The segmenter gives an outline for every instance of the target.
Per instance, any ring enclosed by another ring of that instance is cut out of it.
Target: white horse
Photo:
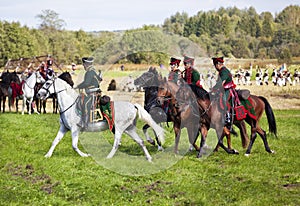
[[[56,93],[60,110],[60,128],[48,152],[44,157],[51,157],[56,146],[63,137],[67,131],[71,130],[73,149],[81,156],[85,157],[90,155],[81,151],[78,147],[78,140],[80,129],[77,125],[80,120],[76,107],[77,102],[79,99],[79,94],[68,84],[64,81],[58,78],[55,78],[46,82],[37,94],[37,97],[43,99],[47,98],[51,94]],[[158,125],[157,125],[150,115],[141,105],[128,102],[116,101],[114,103],[115,117],[114,115],[115,132],[113,148],[106,158],[112,158],[116,152],[120,143],[123,131],[127,134],[141,146],[145,154],[147,160],[151,162],[152,158],[149,153],[142,140],[136,132],[136,113],[138,112],[140,118],[149,124],[155,131],[161,141],[164,141],[164,130]],[[92,123],[88,125],[87,131],[103,131],[109,128],[105,120],[104,122]]]
[[[38,83],[44,83],[45,81],[45,80],[37,70],[36,72],[32,73],[25,81],[22,87],[23,95],[22,116],[23,114],[24,116],[24,111],[26,103],[26,101],[27,101],[29,105],[28,113],[30,116],[31,112],[31,107],[34,96],[34,88],[37,82]]]

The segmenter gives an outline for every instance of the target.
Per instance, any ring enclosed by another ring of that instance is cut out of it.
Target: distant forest
[[[116,38],[121,38],[118,44],[119,49],[126,50],[123,45],[133,45],[133,48],[144,48],[150,45],[143,45],[146,41],[139,41],[138,38],[143,38],[143,36],[132,38],[128,34],[138,31],[157,31],[151,34],[152,42],[161,46],[168,46],[161,36],[165,33],[187,38],[203,49],[205,55],[209,57],[217,55],[221,55],[226,57],[245,58],[276,59],[287,63],[291,63],[293,57],[300,57],[300,6],[296,5],[290,5],[274,16],[269,12],[257,13],[254,7],[250,7],[242,10],[235,7],[223,8],[206,12],[200,11],[195,16],[189,16],[188,13],[177,13],[164,20],[163,25],[146,25],[139,29],[113,32],[86,32],[82,30],[76,31],[69,31],[64,29],[65,21],[59,18],[59,14],[51,10],[45,10],[36,16],[40,20],[40,24],[38,28],[30,28],[23,26],[18,22],[14,22],[0,21],[0,67],[4,66],[8,59],[18,59],[22,57],[29,57],[50,54],[59,62],[65,64],[80,63],[81,57],[92,54],[99,48],[103,49],[102,53],[107,55],[97,62],[102,63],[106,62],[110,51],[114,45],[109,42]],[[137,52],[129,54],[123,58],[119,58],[118,63],[128,62],[129,63],[146,63],[158,64],[162,62],[164,58],[168,59],[167,54],[162,54]]]

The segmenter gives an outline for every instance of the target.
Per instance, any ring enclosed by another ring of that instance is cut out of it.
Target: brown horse
[[[163,107],[170,113],[170,119],[173,123],[173,127],[175,134],[175,143],[174,152],[178,154],[178,146],[180,138],[181,130],[182,128],[186,128],[188,133],[189,143],[194,146],[197,151],[200,148],[196,145],[196,141],[198,134],[199,136],[200,118],[199,111],[197,101],[192,101],[185,105],[178,105],[181,101],[176,98],[176,95],[179,89],[179,86],[173,82],[167,81],[165,77],[160,83],[158,89],[157,98],[160,103],[165,104],[167,100],[169,103]]]
[[[204,152],[203,148],[205,144],[207,135],[210,128],[215,128],[218,137],[222,137],[226,136],[227,140],[228,148],[224,147],[223,142],[218,143],[215,149],[217,152],[219,144],[228,154],[239,154],[239,152],[231,147],[231,140],[230,136],[231,132],[222,123],[222,119],[223,115],[219,112],[215,110],[219,108],[214,107],[212,102],[210,100],[208,92],[202,88],[197,87],[192,85],[190,86],[183,82],[182,82],[180,87],[176,95],[177,98],[181,107],[189,105],[190,101],[196,101],[199,107],[200,121],[200,128],[201,136],[200,149],[197,157],[201,157]],[[242,145],[245,149],[249,140],[247,135],[245,123],[242,121],[234,123],[239,128],[241,136]]]
[[[205,143],[208,129],[211,127],[216,129],[218,140],[218,145],[222,147],[225,151],[232,154],[236,151],[231,149],[230,134],[224,126],[225,122],[224,117],[224,111],[220,107],[220,97],[219,93],[214,96],[210,95],[204,90],[202,90],[202,94],[197,93],[197,101],[200,108],[201,118],[201,135],[202,135],[198,157],[201,157],[203,151],[202,150],[203,146]],[[266,151],[270,153],[275,153],[270,148],[266,136],[266,132],[260,127],[259,122],[264,111],[265,111],[267,116],[269,127],[270,132],[275,134],[275,137],[277,132],[277,128],[274,114],[270,105],[265,98],[260,96],[250,95],[249,100],[254,108],[256,116],[250,115],[248,112],[244,120],[251,126],[251,135],[250,142],[246,151],[247,156],[250,154],[253,144],[256,138],[256,132],[260,135],[264,143]],[[246,147],[247,143],[247,136],[245,126],[243,120],[239,120],[239,121],[234,118],[234,124],[240,129],[243,147]],[[226,148],[223,143],[224,134],[227,136],[228,146],[230,148]],[[186,96],[189,92],[185,89],[184,93]]]

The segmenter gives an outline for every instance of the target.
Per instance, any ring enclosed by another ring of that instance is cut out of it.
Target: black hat
[[[214,65],[218,63],[224,63],[224,57],[214,57],[212,58],[213,62]]]
[[[94,59],[93,57],[83,57],[82,60],[83,63],[93,63]]]
[[[177,59],[173,57],[171,57],[170,61],[170,65],[175,65],[179,66],[179,65],[181,61],[180,59]]]

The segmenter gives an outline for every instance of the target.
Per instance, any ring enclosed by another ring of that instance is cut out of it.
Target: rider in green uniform
[[[231,118],[230,111],[229,111],[231,106],[235,106],[234,105],[230,103],[231,96],[234,94],[234,90],[236,86],[233,81],[232,75],[230,71],[228,70],[224,64],[224,60],[223,57],[215,57],[217,58],[212,58],[214,66],[219,73],[217,84],[214,86],[213,90],[217,90],[220,88],[224,88],[223,103],[226,113],[226,125],[231,125]]]
[[[83,82],[78,85],[75,89],[85,89],[86,94],[84,98],[83,107],[81,118],[81,120],[78,126],[84,129],[88,127],[87,126],[89,120],[92,103],[93,94],[96,95],[100,93],[101,93],[100,87],[100,83],[98,83],[102,81],[102,78],[97,74],[93,65],[93,61],[94,61],[93,57],[83,57],[82,60],[84,68],[86,71]]]
[[[183,78],[186,82],[187,84],[191,86],[191,85],[196,86],[201,88],[202,87],[200,83],[200,73],[196,70],[195,70],[193,66],[194,64],[194,59],[186,56],[184,58],[184,67],[185,69],[183,73]]]

